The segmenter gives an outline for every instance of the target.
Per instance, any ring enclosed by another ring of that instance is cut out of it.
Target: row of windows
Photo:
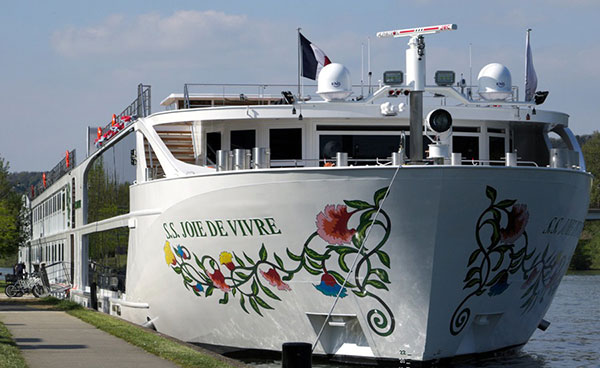
[[[65,210],[65,206],[66,194],[64,190],[61,190],[53,195],[37,206],[33,210],[32,217],[33,215],[33,222],[36,223],[42,220],[46,217],[54,214],[61,211]]]
[[[401,135],[397,133],[389,134],[342,134],[332,131],[319,133],[319,159],[334,159],[337,152],[346,152],[352,158],[361,160],[391,157],[392,152],[398,151],[401,143]],[[271,160],[293,160],[302,159],[302,128],[292,128],[288,129],[269,129],[269,143],[271,154]],[[461,153],[464,159],[480,160],[479,143],[479,135],[453,135],[452,140],[453,152]],[[230,149],[251,149],[256,146],[256,130],[235,130],[230,132]],[[489,160],[500,160],[506,153],[504,129],[490,129],[489,143]],[[216,163],[216,151],[222,149],[222,132],[210,132],[206,134],[207,152],[207,160],[209,164]],[[424,157],[431,141],[424,135],[423,140]],[[404,145],[406,152],[410,152],[410,141],[407,133]],[[454,130],[470,133],[469,128],[457,128]],[[360,130],[360,127],[347,127],[352,130]],[[367,129],[373,132],[373,126]],[[390,126],[384,129],[392,129]]]
[[[32,248],[32,258],[40,263],[51,263],[63,261],[65,260],[65,249],[64,242],[60,241],[62,242],[51,243]]]

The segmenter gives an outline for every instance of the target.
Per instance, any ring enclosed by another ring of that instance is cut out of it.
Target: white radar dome
[[[348,69],[341,64],[337,63],[331,63],[324,67],[323,67],[319,74],[318,81],[318,88],[317,93],[326,101],[342,101],[352,94],[352,86],[350,73]]]
[[[512,96],[512,84],[511,75],[509,69],[503,65],[498,63],[491,63],[482,68],[478,76],[478,92],[481,97],[486,100],[504,100]]]

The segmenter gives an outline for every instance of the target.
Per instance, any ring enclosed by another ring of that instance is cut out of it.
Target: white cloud
[[[211,10],[209,11],[178,11],[166,18],[156,13],[143,14],[132,18],[119,14],[111,15],[98,25],[80,28],[71,26],[55,32],[52,36],[52,44],[55,50],[61,55],[72,58],[99,57],[109,57],[124,58],[139,55],[188,50],[196,48],[214,47],[220,45],[229,38],[238,39],[249,33],[252,28],[246,16],[240,15],[231,15]]]

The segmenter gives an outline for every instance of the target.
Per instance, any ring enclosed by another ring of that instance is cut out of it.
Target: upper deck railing
[[[55,165],[53,169],[48,172],[43,172],[41,180],[37,184],[33,186],[30,195],[30,200],[42,193],[50,186],[59,179],[70,171],[75,166],[76,160],[76,150],[75,149],[66,152],[64,157]]]

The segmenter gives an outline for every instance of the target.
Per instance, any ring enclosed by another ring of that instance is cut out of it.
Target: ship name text
[[[166,222],[162,224],[167,239],[186,238],[219,237],[225,237],[234,236],[238,237],[280,235],[281,231],[277,226],[274,218],[267,217],[265,218],[231,219],[223,220],[218,219],[212,220],[198,220],[174,222]]]

